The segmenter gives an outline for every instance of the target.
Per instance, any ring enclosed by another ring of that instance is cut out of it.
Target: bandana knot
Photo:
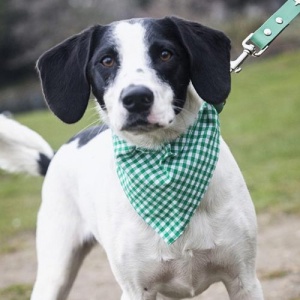
[[[220,141],[220,134],[218,114],[212,105],[204,103],[200,109],[195,123],[189,127],[187,131],[172,142],[163,145],[158,149],[147,149],[134,146],[121,139],[117,135],[113,135],[113,143],[118,175],[121,185],[132,206],[143,219],[150,226],[163,238],[166,243],[171,244],[182,234],[189,223],[207,189],[218,160]]]

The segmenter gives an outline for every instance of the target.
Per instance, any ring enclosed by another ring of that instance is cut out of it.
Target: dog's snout
[[[154,101],[154,95],[152,91],[148,88],[144,86],[140,85],[131,85],[123,90],[121,94],[121,100],[123,104],[123,105],[127,110],[128,111],[133,113],[148,112],[150,109]]]

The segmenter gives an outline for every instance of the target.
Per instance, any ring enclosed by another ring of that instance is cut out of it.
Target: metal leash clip
[[[230,62],[230,72],[233,72],[238,73],[242,70],[241,66],[243,63],[250,55],[254,57],[258,57],[262,55],[268,48],[268,46],[258,52],[256,52],[256,48],[255,45],[251,44],[248,44],[248,42],[251,38],[253,35],[253,33],[251,33],[242,43],[242,45],[244,49],[241,55],[235,60]]]

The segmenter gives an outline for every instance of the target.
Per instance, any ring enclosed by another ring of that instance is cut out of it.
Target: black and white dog
[[[37,277],[31,300],[59,300],[66,299],[82,261],[97,240],[106,251],[113,273],[123,292],[121,300],[180,299],[197,296],[215,282],[222,281],[225,285],[231,300],[263,300],[263,295],[255,270],[256,248],[256,216],[250,196],[240,171],[230,151],[222,139],[218,163],[207,191],[183,235],[173,245],[167,245],[136,213],[126,197],[118,179],[112,145],[112,131],[130,144],[148,148],[155,148],[180,136],[194,123],[203,100],[213,104],[223,103],[230,92],[230,42],[224,34],[195,23],[172,17],[161,19],[136,19],[118,22],[105,26],[94,26],[68,39],[45,53],[39,60],[37,65],[46,101],[53,113],[66,123],[77,122],[85,112],[91,91],[98,102],[102,120],[109,126],[92,128],[75,136],[55,154],[44,140],[28,129],[4,116],[0,117],[0,166],[10,171],[26,171],[33,174],[47,173],[42,192],[43,199],[38,217],[37,236],[38,268]]]

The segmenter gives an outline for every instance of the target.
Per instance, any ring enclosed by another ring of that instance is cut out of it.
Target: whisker
[[[172,105],[172,108],[180,110],[180,112],[184,112],[182,113],[193,115],[194,113],[184,108],[178,106]]]
[[[100,125],[101,122],[103,126],[104,125],[102,121],[101,121],[99,117],[99,114],[96,110],[95,112],[95,107],[93,107],[88,109],[89,111],[90,112],[91,112],[89,116],[88,117],[88,121],[89,121],[88,125],[87,125],[78,132],[79,133],[83,132],[84,131],[90,127],[94,125]],[[91,120],[92,119],[94,120]]]
[[[195,112],[193,112],[183,107],[179,107],[173,104],[172,107],[174,108],[178,108],[180,111],[180,115],[179,113],[177,117],[180,118],[181,122],[177,122],[174,127],[176,130],[181,131],[185,131],[188,127],[190,125],[188,121],[190,119],[194,119],[195,115]],[[180,102],[180,99],[176,99],[174,100],[179,100]]]
[[[90,127],[97,124],[99,125],[99,120],[96,120],[90,123],[78,132],[78,134],[84,131]],[[102,126],[105,124],[101,124]]]

